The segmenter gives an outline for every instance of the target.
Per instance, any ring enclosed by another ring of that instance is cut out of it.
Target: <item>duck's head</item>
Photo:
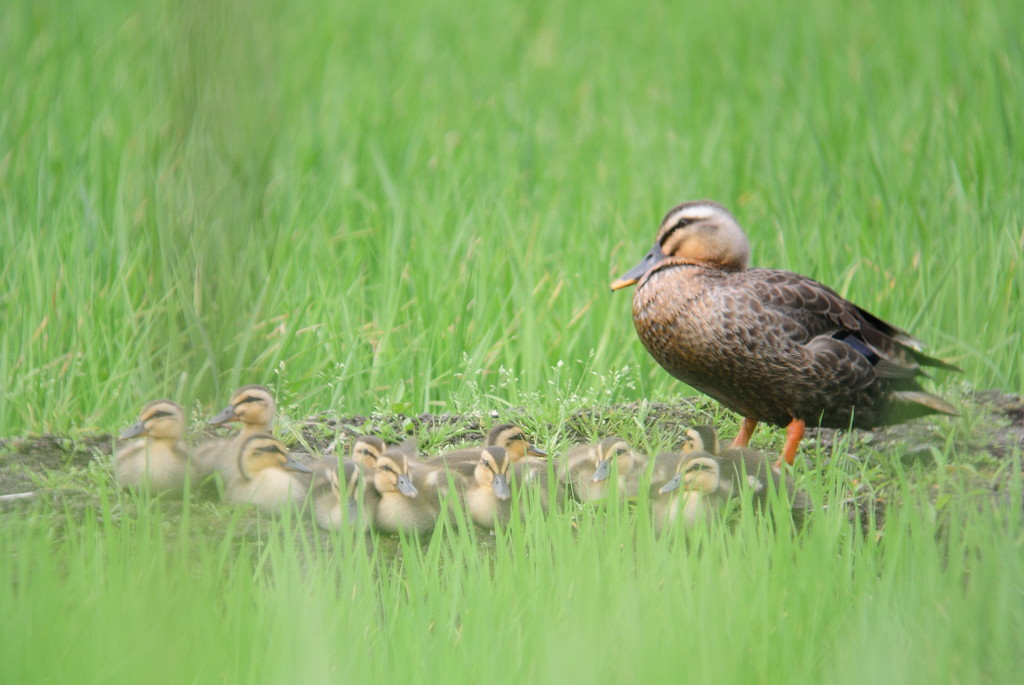
[[[699,425],[691,428],[686,431],[686,435],[679,450],[684,454],[689,454],[695,452],[706,452],[716,456],[720,451],[720,446],[715,428],[709,425]]]
[[[613,461],[630,454],[632,450],[629,444],[622,437],[615,436],[604,439],[597,445],[594,454],[596,468],[591,481],[597,483],[606,480],[610,474]]]
[[[480,459],[474,471],[475,480],[480,486],[491,488],[498,499],[507,501],[511,495],[509,483],[510,456],[504,448],[496,446],[488,446],[481,451]]]
[[[293,459],[285,445],[269,434],[257,434],[247,439],[240,447],[238,457],[238,469],[244,479],[251,480],[263,470],[274,468],[303,473],[312,473],[312,469],[304,464]]]
[[[242,422],[245,426],[262,432],[268,429],[274,417],[275,407],[274,399],[269,389],[261,385],[247,385],[236,390],[227,406],[209,421],[209,425],[221,425],[236,421]]]
[[[660,225],[654,246],[639,263],[610,285],[615,290],[637,284],[659,269],[686,264],[694,264],[729,271],[741,271],[747,268],[749,260],[749,242],[735,218],[722,206],[712,201],[705,200],[684,203],[670,210]]]
[[[386,448],[384,442],[379,438],[365,435],[357,438],[352,450],[352,459],[368,469],[372,470],[376,468],[376,463],[378,459],[384,452]]]
[[[182,407],[173,401],[166,399],[161,399],[147,403],[140,412],[137,422],[123,431],[120,436],[121,440],[144,436],[157,440],[177,441],[184,432],[184,413]]]
[[[675,476],[659,489],[659,494],[666,494],[681,488],[685,491],[709,495],[718,491],[721,483],[721,463],[715,456],[703,451],[693,451],[683,458],[679,465]]]
[[[548,456],[545,451],[531,443],[527,438],[523,429],[513,424],[500,424],[491,429],[487,438],[487,445],[501,447],[507,451],[512,463],[518,463],[523,460],[529,455],[540,457]]]
[[[408,459],[402,450],[395,448],[386,449],[377,459],[374,474],[374,487],[381,493],[397,492],[407,497],[413,498],[417,496],[418,490],[413,484],[409,474]]]

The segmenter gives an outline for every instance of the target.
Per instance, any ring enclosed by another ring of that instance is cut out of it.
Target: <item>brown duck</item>
[[[957,367],[922,353],[923,344],[912,336],[851,303],[821,283],[796,273],[769,269],[748,269],[749,243],[738,223],[724,207],[711,201],[695,201],[673,208],[663,219],[653,248],[638,264],[611,285],[613,291],[636,284],[633,305],[634,324],[645,349],[671,374],[745,417],[733,446],[746,446],[759,421],[788,429],[782,459],[792,464],[807,423],[834,428],[872,428],[935,413],[956,415],[956,409],[941,399],[923,391],[918,381],[924,365],[958,371]]]

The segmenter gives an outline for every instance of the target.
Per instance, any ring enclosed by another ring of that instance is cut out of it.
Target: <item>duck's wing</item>
[[[879,376],[890,378],[912,378],[921,373],[920,365],[958,370],[954,366],[923,353],[923,343],[906,332],[848,301],[826,285],[805,276],[791,272],[766,269],[754,269],[734,275],[728,291],[738,301],[735,306],[744,306],[749,312],[752,322],[800,344],[807,344],[820,336],[829,336],[869,360]]]

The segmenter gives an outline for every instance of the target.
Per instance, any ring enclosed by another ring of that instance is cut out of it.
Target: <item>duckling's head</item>
[[[702,451],[715,455],[719,454],[720,450],[720,446],[715,428],[709,425],[699,425],[691,428],[686,431],[686,435],[679,450],[685,454]]]
[[[487,438],[487,445],[501,447],[508,452],[509,457],[513,463],[517,463],[525,459],[527,455],[542,457],[548,456],[545,451],[530,443],[521,427],[511,424],[500,424],[491,429]]]
[[[696,492],[708,495],[715,493],[719,489],[721,482],[721,463],[715,456],[703,451],[696,451],[690,453],[682,459],[677,469],[676,475],[659,490],[659,494],[665,494],[681,488],[688,492]]]
[[[120,436],[121,440],[142,436],[146,436],[156,440],[177,441],[184,432],[184,413],[182,407],[173,401],[166,399],[161,399],[147,403],[140,412],[137,422],[123,431]]]
[[[496,497],[501,500],[507,500],[511,495],[509,483],[509,470],[511,462],[510,456],[504,448],[497,446],[488,446],[481,451],[481,455],[474,472],[475,480],[480,486],[492,488]]]
[[[209,421],[209,425],[221,425],[236,421],[242,422],[245,426],[254,428],[262,432],[268,429],[274,417],[275,407],[274,399],[269,389],[261,385],[248,385],[240,388],[233,394],[229,403],[224,409]]]
[[[627,455],[632,451],[630,446],[622,437],[614,436],[603,439],[597,446],[594,452],[596,469],[592,477],[592,482],[596,483],[604,481],[609,477],[613,460],[621,456]]]
[[[368,469],[375,469],[377,460],[382,455],[386,448],[384,442],[379,438],[365,435],[357,438],[352,450],[352,459]]]
[[[374,485],[381,494],[393,492],[397,492],[407,497],[413,498],[417,496],[418,490],[413,484],[409,474],[409,468],[407,456],[401,449],[389,448],[377,458],[374,473]]]
[[[633,285],[645,280],[650,274],[660,269],[685,264],[695,264],[730,271],[742,271],[748,267],[750,249],[748,240],[735,218],[722,206],[712,201],[704,200],[684,203],[668,211],[659,228],[655,244],[646,256],[632,269],[611,284],[611,289],[615,290]]]
[[[247,480],[251,480],[263,470],[275,468],[304,473],[312,473],[312,469],[292,458],[284,444],[269,434],[257,434],[247,439],[240,447],[238,457],[238,466],[240,474]]]

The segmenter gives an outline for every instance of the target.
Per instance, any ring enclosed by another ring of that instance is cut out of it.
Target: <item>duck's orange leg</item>
[[[732,444],[733,447],[746,447],[748,444],[759,421],[745,417],[742,422],[739,431]]]
[[[800,443],[804,435],[805,429],[805,421],[803,420],[794,418],[788,425],[786,429],[786,439],[780,461],[785,461],[786,464],[792,465]]]

